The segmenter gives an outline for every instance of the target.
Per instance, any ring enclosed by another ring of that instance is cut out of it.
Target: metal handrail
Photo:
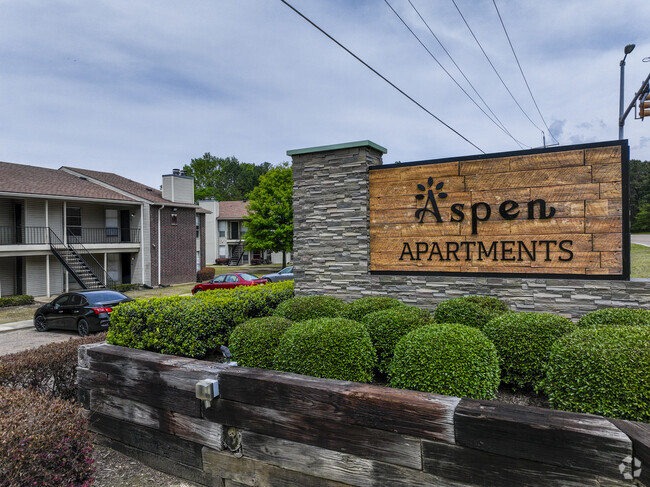
[[[102,227],[67,227],[68,235],[72,234],[76,236],[81,243],[88,244],[119,243],[140,243],[140,228]]]
[[[80,231],[81,235],[80,239],[81,243],[90,244],[133,243],[140,243],[140,228],[98,227],[76,227],[74,231]],[[0,245],[27,245],[50,244],[49,227],[27,226],[0,226]]]
[[[29,245],[48,244],[49,242],[48,233],[49,227],[15,226],[0,226],[0,245]]]
[[[83,260],[85,260],[80,254],[86,254],[95,263],[97,267],[103,270],[105,279],[101,280],[94,272],[88,264],[88,269],[95,278],[109,288],[114,287],[117,283],[110,278],[106,270],[92,255],[83,245],[77,236],[73,234],[68,230],[67,237],[67,247]],[[77,252],[78,248],[81,252]]]

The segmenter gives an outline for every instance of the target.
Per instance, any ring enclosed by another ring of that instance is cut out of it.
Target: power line
[[[520,141],[513,136],[479,93],[471,82],[439,39],[432,30],[430,26],[410,0],[408,2],[427,28],[431,34],[441,47],[469,85],[491,114],[495,120],[490,117],[462,87],[456,80],[442,65],[439,61],[430,51],[393,8],[386,0],[385,1],[393,11],[425,49],[429,54],[448,75],[481,111],[498,127],[518,144],[521,148],[526,147],[531,148]]]
[[[542,133],[542,129],[532,120],[521,106],[505,83],[501,76],[485,51],[483,47],[472,30],[458,6],[455,0],[451,0],[471,34],[497,76],[515,103],[519,108],[528,120]]]
[[[559,143],[559,142],[551,132],[539,108],[522,68],[515,51],[508,33],[503,21],[499,10],[495,0],[492,0],[505,34],[510,46],[526,86],[536,108],[538,113],[544,124],[548,132],[555,141]]]
[[[460,133],[431,112],[401,89],[385,77],[338,41],[307,17],[285,0],[279,0],[283,3],[327,37],[375,74],[424,111],[450,130],[467,142],[482,153],[486,153],[480,148]]]

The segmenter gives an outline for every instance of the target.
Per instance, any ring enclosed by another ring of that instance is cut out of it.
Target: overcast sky
[[[114,172],[158,188],[162,175],[206,153],[253,163],[286,161],[286,150],[369,139],[387,148],[386,163],[479,154],[478,150],[404,97],[278,0],[122,1],[1,0],[0,5],[0,157],[2,161],[57,168],[64,165]],[[626,107],[650,71],[650,31],[650,0],[495,0],[543,118],[562,145],[618,139],[619,64],[626,44],[635,43],[637,47],[627,58],[625,102]],[[521,146],[488,119],[442,70],[383,0],[289,0],[294,6],[426,108],[486,153],[520,150]],[[526,148],[542,145],[541,129],[547,131],[524,84],[492,0],[455,0],[501,77],[532,122],[522,113],[494,73],[451,0],[410,0],[508,132]],[[482,103],[406,0],[389,0],[396,11],[478,104]],[[625,124],[633,158],[650,160],[650,121],[633,120],[634,111]]]

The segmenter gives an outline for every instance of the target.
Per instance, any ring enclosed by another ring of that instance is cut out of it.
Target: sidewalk
[[[0,324],[0,333],[13,331],[21,329],[33,327],[33,321],[31,320],[27,320],[9,323]]]

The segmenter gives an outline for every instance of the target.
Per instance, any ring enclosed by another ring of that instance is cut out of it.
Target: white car
[[[288,266],[276,273],[273,273],[262,276],[262,278],[268,279],[272,282],[278,282],[288,280],[294,280],[293,269],[293,264],[292,266]]]

